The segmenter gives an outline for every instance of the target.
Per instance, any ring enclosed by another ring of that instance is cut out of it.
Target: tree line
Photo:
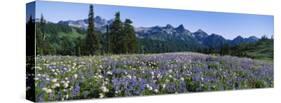
[[[232,46],[228,44],[224,44],[222,47],[218,48],[207,48],[196,51],[198,52],[208,54],[215,54],[225,56],[223,55],[228,55],[242,57],[246,57],[256,59],[264,59],[273,60],[273,41],[274,43],[273,37],[269,38],[268,37],[264,35],[258,41],[250,43],[241,43],[237,45],[233,46]]]
[[[42,14],[39,22],[36,26],[36,54],[39,55],[75,55],[79,56],[109,54],[119,54],[138,53],[138,42],[136,37],[134,28],[132,25],[133,22],[129,19],[127,19],[123,22],[120,17],[120,12],[116,12],[114,20],[112,24],[106,25],[106,32],[104,33],[95,30],[94,8],[93,5],[89,5],[88,23],[88,27],[86,31],[81,31],[81,29],[68,27],[68,26],[57,25],[52,25],[52,23],[47,23]],[[67,33],[72,33],[73,31],[72,29],[80,34],[86,34],[80,37],[74,38],[60,38],[55,34],[59,31]]]
[[[35,28],[36,36],[36,55],[74,55],[79,56],[113,54],[120,54],[143,53],[152,53],[175,52],[181,52],[190,51],[203,53],[208,54],[226,55],[230,55],[242,57],[261,58],[261,56],[257,57],[252,55],[255,54],[262,55],[262,58],[266,57],[273,58],[273,47],[271,47],[273,44],[273,38],[268,38],[265,36],[255,43],[244,43],[234,46],[228,45],[230,44],[225,44],[217,48],[211,48],[196,46],[192,46],[194,42],[190,41],[188,42],[175,39],[166,41],[152,40],[144,38],[137,38],[134,28],[132,25],[133,22],[129,19],[121,20],[120,16],[120,12],[116,12],[112,23],[107,25],[106,24],[106,29],[103,33],[95,29],[94,9],[93,5],[89,5],[88,24],[88,28],[84,30],[80,28],[72,27],[61,24],[56,24],[45,21],[43,14],[37,23],[36,21],[36,30]],[[34,23],[30,15],[30,19],[27,23],[27,28],[32,26]],[[262,53],[251,51],[258,51],[265,48],[267,51],[261,51]]]

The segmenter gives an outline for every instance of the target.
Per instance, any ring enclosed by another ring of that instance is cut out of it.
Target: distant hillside
[[[83,30],[79,28],[64,25],[52,23],[46,23],[44,27],[44,31],[45,39],[47,44],[44,45],[48,46],[44,48],[48,48],[48,52],[49,52],[52,54],[71,55],[76,55],[72,53],[74,52],[75,51],[82,39],[86,38],[85,37],[86,32]],[[36,32],[39,33],[39,31]],[[73,52],[69,52],[72,51],[74,51]],[[37,24],[39,25],[38,22]]]
[[[262,39],[254,43],[244,43],[236,46],[231,49],[232,53],[232,55],[248,57],[256,59],[269,60],[271,60],[272,61],[274,56],[273,51],[274,50],[273,46],[274,46],[273,44],[274,40],[272,39]]]
[[[141,43],[144,50],[144,51],[151,52],[158,52],[162,50],[163,50],[162,46],[168,48],[164,51],[161,52],[180,50],[187,51],[198,51],[198,49],[212,48],[217,50],[222,48],[223,45],[227,44],[231,46],[233,46],[237,45],[241,43],[250,43],[255,42],[259,39],[257,37],[253,36],[247,38],[240,36],[238,36],[232,40],[225,39],[222,35],[218,34],[208,34],[202,30],[200,28],[197,32],[192,32],[190,31],[186,28],[182,24],[176,27],[174,27],[170,24],[165,25],[167,26],[161,26],[157,25],[150,27],[134,27],[135,29],[136,35],[137,37]],[[113,21],[113,19],[107,20],[103,18],[100,16],[96,16],[94,19],[95,23],[95,27],[98,32],[105,33],[106,31],[106,26],[111,24]],[[80,20],[76,20],[60,21],[56,24],[68,25],[67,26],[82,28],[81,29],[85,30],[87,27],[88,20],[86,19],[82,19]],[[160,49],[154,48],[150,45],[147,43],[142,42],[144,41],[148,41],[152,43],[155,45],[161,46],[161,48]],[[178,45],[175,47],[173,46]],[[178,44],[181,43],[180,45]]]
[[[238,48],[237,50],[244,51],[247,56],[252,57],[258,57],[250,51],[245,51],[250,48],[243,48],[240,44],[252,46],[256,42],[260,39],[254,36],[246,38],[242,37],[243,36],[238,36],[232,40],[226,39],[219,34],[209,34],[200,29],[195,32],[191,32],[182,25],[175,27],[169,24],[165,26],[139,27],[135,27],[136,36],[138,40],[139,53],[154,53],[175,52],[190,51],[206,53],[220,52],[220,51],[225,45],[229,45],[229,47]],[[46,35],[50,44],[50,48],[54,48],[53,54],[60,54],[65,55],[63,54],[75,55],[76,50],[78,50],[80,45],[84,40],[86,32],[87,24],[87,19],[83,19],[81,20],[77,20],[61,21],[57,23],[52,23],[50,22],[46,24],[45,29]],[[106,33],[105,26],[112,24],[112,20],[105,20],[99,16],[95,16],[95,29],[97,33],[101,36],[101,39],[105,39],[104,33]],[[239,56],[242,54],[233,54]],[[260,54],[262,58],[264,54]],[[104,42],[107,40],[100,40]],[[68,52],[72,50],[74,52]],[[232,49],[233,51],[237,49]],[[239,51],[235,53],[240,53]]]

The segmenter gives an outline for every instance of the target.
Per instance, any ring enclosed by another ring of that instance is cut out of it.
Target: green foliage
[[[46,21],[43,16],[44,15],[41,15],[40,22],[39,22],[37,26],[36,24],[37,29],[36,30],[36,50],[37,54],[44,55],[48,55],[52,53],[53,51],[54,50],[50,47],[50,43],[48,42],[49,38],[47,37],[46,30]]]
[[[108,36],[106,37],[108,41],[106,44],[107,47],[106,47],[109,53],[117,54],[132,53],[136,53],[138,49],[138,45],[137,40],[135,33],[134,28],[131,24],[132,24],[132,21],[130,19],[126,19],[124,23],[121,21],[120,16],[120,12],[118,12],[115,14],[115,18],[113,22],[110,26],[109,29],[106,34]]]
[[[127,18],[124,23],[120,20],[120,13],[117,11],[115,20],[112,25],[108,25],[105,33],[98,32],[94,30],[94,15],[93,8],[94,7],[90,6],[89,18],[89,23],[87,31],[84,31],[83,29],[72,27],[66,25],[50,23],[45,22],[43,15],[37,24],[36,34],[36,40],[37,44],[36,47],[38,55],[79,55],[77,56],[84,55],[91,55],[108,54],[110,53],[115,54],[134,53],[138,53],[138,44],[134,29],[135,28],[131,25],[132,21]]]
[[[82,50],[81,51],[82,44],[83,46],[82,42],[84,41],[86,32],[77,28],[75,28],[64,25],[49,23],[44,24],[44,29],[45,41],[43,38],[43,32],[38,28],[42,28],[42,26],[38,25],[41,23],[37,23],[36,28],[37,26],[36,33],[36,51],[38,55],[80,55]]]
[[[199,52],[208,54],[212,54],[229,55],[241,57],[246,57],[256,59],[272,61],[273,59],[273,40],[272,38],[270,39],[265,36],[264,35],[261,39],[256,42],[250,43],[242,43],[238,45],[234,46],[231,46],[227,44],[225,44],[219,49],[207,48],[196,51]]]
[[[46,21],[42,15],[39,22],[36,23],[36,54],[39,55],[78,55],[76,56],[85,55],[114,54],[141,53],[153,53],[176,52],[193,51],[202,53],[211,54],[230,55],[242,57],[246,57],[258,59],[273,61],[273,38],[270,39],[265,36],[258,41],[254,43],[243,43],[233,47],[224,41],[216,44],[219,48],[205,47],[191,38],[176,38],[171,35],[166,35],[167,40],[148,38],[137,38],[134,28],[130,19],[126,19],[123,23],[120,18],[120,12],[115,13],[115,18],[112,24],[106,26],[106,32],[104,33],[99,32],[94,30],[94,14],[93,7],[91,4],[90,6],[88,22],[89,23],[87,31],[79,28],[71,27],[66,25],[58,24],[51,23]],[[27,26],[32,26],[31,23],[27,23]],[[211,40],[211,42],[215,42],[217,40]],[[161,34],[154,34],[156,35],[162,35]],[[218,36],[217,39],[221,39]]]
[[[125,34],[124,36],[123,30],[123,26],[122,22],[120,18],[120,12],[118,12],[115,14],[115,18],[112,24],[111,26],[110,24],[109,43],[109,49],[110,53],[118,54],[123,53],[127,50],[126,46],[124,42],[126,40],[123,38],[127,36]]]
[[[263,38],[258,41],[254,43],[249,43],[241,44],[232,48],[231,49],[231,53],[230,55],[238,56],[243,57],[247,57],[257,59],[268,60],[272,61],[273,59],[273,39]]]
[[[226,55],[231,53],[231,49],[230,51],[231,48],[228,44],[224,44],[220,51],[221,56],[222,55]]]
[[[100,54],[100,48],[101,44],[100,46],[99,36],[95,33],[94,26],[94,18],[93,5],[90,5],[90,9],[89,13],[88,24],[87,34],[85,43],[85,47],[83,51],[85,52],[84,55],[89,55]]]
[[[126,44],[127,48],[127,51],[125,52],[130,53],[136,53],[138,49],[138,45],[136,35],[134,34],[136,34],[134,30],[134,27],[130,24],[132,24],[132,21],[130,19],[126,19],[125,22],[123,31],[126,36],[125,39],[126,40],[122,42],[128,43]]]
[[[139,38],[138,41],[140,47],[139,48],[139,52],[142,53],[158,53],[171,52],[175,52],[192,51],[196,51],[200,49],[201,48],[203,48],[195,42],[192,42],[192,40],[188,42],[180,39],[172,39],[167,41],[159,40],[144,38]]]

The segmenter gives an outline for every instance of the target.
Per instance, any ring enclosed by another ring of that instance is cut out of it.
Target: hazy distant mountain
[[[229,43],[225,38],[217,34],[212,34],[203,39],[203,45],[204,45],[210,48],[220,48],[224,45]]]
[[[192,33],[192,36],[196,38],[200,43],[201,44],[202,44],[204,39],[209,36],[208,35],[208,34],[202,30],[200,29],[196,31],[197,32]]]
[[[244,38],[240,36],[239,36],[232,40],[225,39],[224,37],[218,34],[214,34],[208,35],[207,33],[200,29],[195,32],[191,33],[189,30],[185,29],[183,25],[180,25],[177,27],[176,28],[169,24],[167,24],[167,25],[163,27],[158,26],[143,28],[145,27],[137,28],[136,30],[137,34],[137,37],[142,38],[147,38],[155,40],[162,40],[162,41],[175,39],[176,40],[183,40],[188,42],[192,41],[202,45],[205,46],[212,48],[219,48],[226,44],[228,44],[232,46],[237,45],[241,43],[248,43],[255,42],[259,39],[257,37],[253,36],[252,36],[248,38]]]
[[[59,20],[58,24],[68,25],[69,26],[76,27],[84,29],[87,29],[88,27],[88,19],[80,19],[82,20],[77,20],[73,21],[75,20],[60,21]],[[107,20],[103,18],[99,17],[101,16],[97,16],[94,18],[95,26],[96,30],[103,32],[105,32],[106,26],[107,25],[112,23],[114,21],[112,20]]]
[[[232,40],[232,44],[235,45],[242,43],[249,43],[258,41],[258,38],[254,36],[252,36],[248,38],[244,38],[240,36],[237,36],[236,38]]]
[[[258,37],[252,36],[248,38],[244,38],[240,36],[238,36],[232,40],[225,39],[224,37],[218,34],[210,34],[210,35],[204,31],[200,29],[195,32],[191,32],[182,25],[182,24],[176,27],[171,26],[173,25],[167,24],[166,26],[162,26],[142,27],[135,27],[136,34],[137,38],[142,39],[148,39],[151,41],[155,40],[158,41],[168,41],[172,43],[175,42],[179,42],[183,43],[186,47],[187,48],[190,46],[204,47],[213,48],[221,48],[223,45],[228,44],[232,46],[239,45],[237,44],[244,43],[249,43],[258,41]],[[88,19],[81,19],[83,20],[78,20],[74,21],[74,20],[63,21],[59,21],[58,24],[61,24],[84,29],[84,30],[87,29],[88,23]],[[106,26],[111,24],[113,22],[112,18],[111,20],[107,20],[99,16],[97,16],[93,19],[95,19],[95,27],[97,31],[100,31],[104,33],[106,30],[105,31]]]
[[[167,24],[167,25],[163,27],[158,26],[143,28],[145,27],[137,28],[136,29],[135,28],[137,37],[142,38],[147,38],[157,40],[162,40],[162,41],[174,39],[190,41],[188,40],[192,39],[196,39],[192,37],[192,33],[184,28],[183,25],[181,25],[177,27],[176,28],[169,24]]]

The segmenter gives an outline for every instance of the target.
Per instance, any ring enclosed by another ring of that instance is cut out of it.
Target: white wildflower
[[[47,91],[48,88],[45,87],[41,89],[44,91]]]
[[[154,92],[157,93],[160,91],[158,89],[154,89]]]
[[[157,74],[157,78],[161,78],[161,75],[159,74]]]
[[[53,83],[57,82],[57,80],[55,77],[53,80],[52,78],[52,82],[55,82]]]
[[[45,92],[50,93],[53,91],[51,89],[46,89],[48,90]]]
[[[74,78],[77,79],[78,77],[78,75],[76,74],[74,74]]]
[[[42,70],[42,68],[40,67],[35,68],[38,70]]]
[[[103,98],[104,96],[104,94],[103,93],[99,93],[99,95],[100,97],[98,98]]]
[[[101,89],[104,93],[108,92],[109,90],[104,86],[102,86]]]
[[[131,75],[127,75],[127,76],[130,80],[132,77]]]
[[[172,69],[171,69],[167,72],[172,73]]]
[[[98,66],[101,68],[103,68],[103,66],[101,65]]]
[[[186,69],[186,66],[184,64],[183,69]]]
[[[34,80],[39,80],[39,78],[37,77],[35,77]]]
[[[153,88],[151,86],[147,89],[152,90]]]
[[[65,82],[63,85],[64,85],[64,88],[66,88],[70,85],[69,84]]]
[[[37,76],[40,77],[42,75],[38,73]]]
[[[163,84],[162,87],[165,88],[166,86],[166,84]]]
[[[52,88],[60,87],[60,84],[58,83],[56,83],[52,85]]]
[[[44,88],[41,89],[47,93],[51,93],[52,91],[52,90],[44,87]]]
[[[172,75],[169,75],[169,78],[172,78]]]
[[[69,97],[68,93],[65,97],[67,100]]]
[[[148,84],[144,85],[146,86],[146,88],[150,89],[148,90],[153,90],[153,88]]]
[[[152,77],[154,74],[154,72],[152,70],[151,73]]]
[[[112,75],[112,72],[111,71],[107,71],[108,76],[109,75]]]
[[[179,79],[182,81],[184,81],[184,78],[182,77]]]
[[[46,79],[46,81],[49,81],[50,80],[47,76]]]
[[[42,77],[50,77],[48,75],[44,74],[43,73]]]
[[[98,75],[98,78],[103,78],[103,76],[102,75]]]

